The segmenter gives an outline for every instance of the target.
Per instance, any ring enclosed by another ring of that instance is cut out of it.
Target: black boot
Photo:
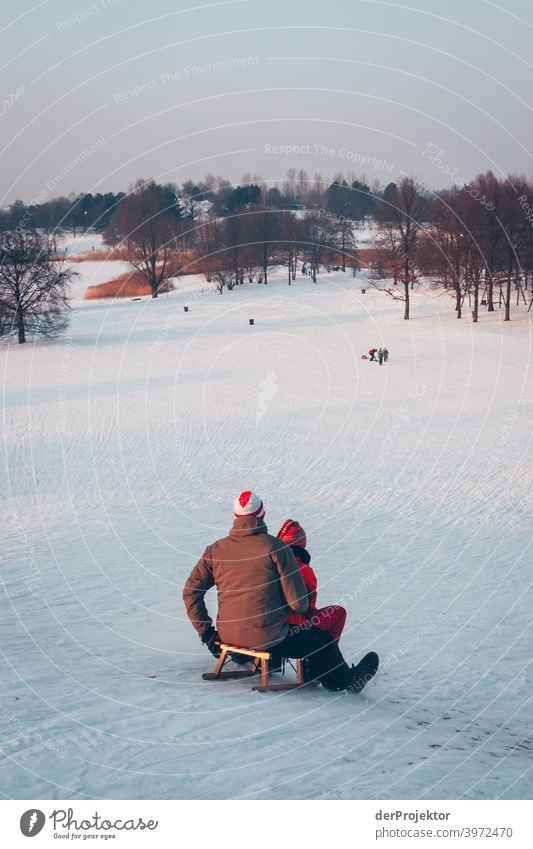
[[[302,659],[303,675],[303,680],[305,684],[313,680],[314,677],[313,672],[311,659],[307,657]]]
[[[352,666],[352,676],[351,681],[345,689],[351,693],[357,693],[361,692],[367,683],[377,672],[379,665],[379,660],[378,656],[375,652],[371,652],[364,656],[357,666]]]
[[[283,671],[282,664],[282,658],[273,654],[271,658],[268,665],[269,669],[269,674],[276,673],[280,673]]]

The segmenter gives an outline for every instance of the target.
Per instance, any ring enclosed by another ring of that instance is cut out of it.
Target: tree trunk
[[[457,315],[455,316],[459,319],[461,319],[462,315],[461,302],[461,291],[459,283],[456,287],[456,309]]]
[[[410,307],[409,298],[410,296],[409,291],[410,275],[409,252],[406,246],[404,253],[404,281],[405,301],[404,320],[409,320],[409,311]]]
[[[264,246],[263,260],[264,284],[267,284],[268,280],[267,278],[268,272],[268,252],[266,242]]]
[[[495,311],[493,299],[493,283],[492,274],[489,274],[488,284],[487,303],[487,309],[490,313],[490,311]]]
[[[479,280],[476,278],[474,282],[474,308],[472,313],[473,323],[478,323],[479,303]]]
[[[506,291],[505,308],[505,314],[504,321],[510,321],[510,316],[511,294],[511,273],[509,270],[507,277]]]
[[[23,345],[26,341],[25,334],[24,318],[22,310],[18,307],[16,314],[16,322],[18,333],[18,343]]]

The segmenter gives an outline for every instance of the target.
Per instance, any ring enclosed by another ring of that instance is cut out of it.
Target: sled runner
[[[221,643],[221,654],[213,673],[203,673],[202,678],[210,681],[252,677],[260,673],[261,679],[260,685],[252,687],[252,690],[260,692],[297,689],[315,682],[304,682],[303,663],[302,659],[295,660],[296,682],[277,684],[270,683],[269,676],[269,663],[272,659],[272,654],[267,651],[252,650]],[[253,667],[248,670],[238,670],[224,671],[223,667],[234,653],[249,657]],[[293,663],[289,660],[290,666]]]

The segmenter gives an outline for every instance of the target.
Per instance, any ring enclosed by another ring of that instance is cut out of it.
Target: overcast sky
[[[43,0],[33,3],[21,0],[15,4],[2,3],[2,101],[0,108],[2,181],[1,206],[20,198],[27,202],[74,192],[124,190],[139,176],[177,183],[212,172],[238,183],[244,173],[260,174],[270,181],[282,180],[290,166],[328,177],[344,170],[386,183],[412,173],[432,188],[445,187],[490,168],[497,174],[533,173],[533,50],[533,2],[529,0],[405,0],[234,0],[206,3],[189,0]]]

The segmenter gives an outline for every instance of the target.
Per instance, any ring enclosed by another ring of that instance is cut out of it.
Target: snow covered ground
[[[372,247],[373,244],[379,231],[377,224],[371,220],[366,220],[363,226],[354,228],[353,233],[357,246],[363,248],[367,248]]]
[[[532,436],[531,325],[526,315],[504,327],[498,313],[476,325],[456,321],[448,299],[414,292],[412,321],[402,321],[402,306],[344,273],[321,275],[317,286],[302,276],[289,288],[281,271],[269,286],[244,286],[222,296],[203,292],[200,280],[179,281],[176,292],[156,300],[77,302],[68,334],[57,343],[1,347],[4,429],[2,495],[1,695],[3,794],[17,798],[529,798],[533,789],[533,760],[531,642]],[[207,544],[228,531],[234,495],[250,486],[263,496],[272,533],[289,516],[304,524],[319,583],[319,603],[342,602],[349,612],[341,647],[350,663],[372,648],[380,653],[382,669],[360,696],[313,691],[257,694],[246,681],[207,683],[200,678],[213,662],[185,617],[180,595],[187,574]],[[370,346],[387,345],[392,357],[385,367],[360,359]]]
[[[67,253],[67,256],[74,256],[86,253],[93,250],[103,250],[105,246],[103,240],[102,234],[89,232],[81,232],[77,235],[67,234],[62,235],[58,240],[58,248]]]

